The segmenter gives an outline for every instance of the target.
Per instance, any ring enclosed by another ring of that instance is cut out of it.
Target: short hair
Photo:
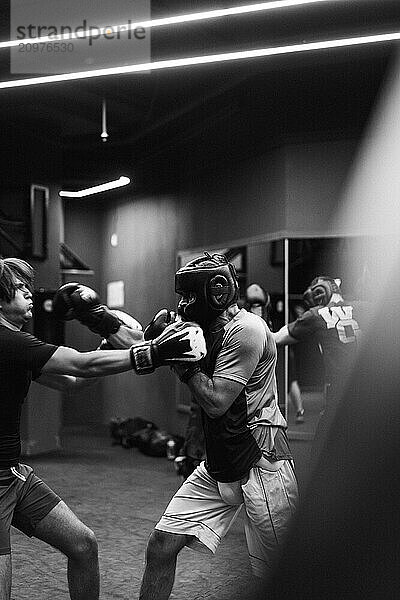
[[[6,258],[4,259],[0,258],[0,300],[10,302],[15,296],[17,287],[15,282],[17,278],[21,279],[30,290],[33,291],[34,271],[33,267],[24,260],[16,258]]]

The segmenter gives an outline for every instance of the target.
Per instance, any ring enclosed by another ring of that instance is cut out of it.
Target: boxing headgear
[[[237,301],[238,295],[238,285],[235,267],[227,261],[226,257],[218,254],[211,255],[205,251],[204,256],[196,258],[178,270],[175,276],[175,291],[183,297],[178,305],[178,313],[185,321],[195,321],[204,327],[208,325],[229,307]]]
[[[268,293],[263,287],[256,283],[253,283],[246,288],[246,302],[250,307],[255,306],[259,306],[264,307],[270,305],[270,297]]]
[[[309,287],[303,294],[304,303],[309,307],[320,306],[325,306],[329,304],[333,294],[337,294],[341,295],[341,291],[337,280],[324,276],[319,276],[314,278]]]

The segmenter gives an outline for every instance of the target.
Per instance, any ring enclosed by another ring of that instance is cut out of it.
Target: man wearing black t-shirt
[[[171,363],[176,355],[189,361],[204,356],[204,351],[195,349],[203,342],[200,328],[191,324],[171,325],[164,335],[151,342],[143,342],[142,332],[139,336],[132,330],[123,332],[124,344],[131,335],[132,344],[129,349],[102,350],[90,352],[79,352],[71,348],[45,343],[20,329],[32,318],[32,304],[33,268],[21,259],[0,259],[0,600],[9,600],[11,593],[11,565],[10,526],[15,526],[26,534],[40,539],[58,549],[68,557],[68,581],[71,600],[97,600],[99,596],[99,573],[97,543],[93,532],[83,524],[58,496],[34,474],[32,468],[20,463],[20,426],[21,408],[32,380],[55,389],[67,389],[83,384],[86,379],[134,370],[139,374],[151,373],[156,367]],[[95,331],[105,336],[112,331],[115,337],[122,326],[115,315],[98,303],[94,291],[77,284],[67,284],[56,294],[55,305],[61,317],[68,308],[68,318],[75,317]],[[194,349],[194,338],[197,344]]]
[[[325,439],[337,407],[353,368],[361,338],[361,328],[367,319],[368,303],[358,301],[344,301],[340,287],[340,280],[324,276],[318,276],[312,282],[304,294],[304,300],[308,308],[302,315],[273,334],[277,345],[295,344],[313,337],[318,343],[321,350],[324,363],[326,386],[326,405],[325,412],[318,426],[315,438],[313,454],[313,461],[318,457],[318,451]]]
[[[201,412],[207,457],[186,480],[173,497],[150,537],[147,549],[147,562],[140,594],[140,600],[165,600],[169,598],[174,581],[177,556],[184,546],[206,553],[214,553],[243,506],[246,537],[252,570],[258,578],[269,576],[278,549],[284,538],[297,501],[297,487],[291,454],[286,435],[286,422],[279,409],[275,375],[276,345],[266,322],[260,317],[237,307],[238,285],[234,267],[222,256],[205,254],[177,270],[175,281],[176,292],[181,296],[177,310],[183,320],[199,322],[205,333],[207,356],[193,366],[173,366],[182,383],[187,384]]]
[[[273,334],[277,345],[294,344],[314,336],[320,346],[324,362],[326,378],[328,389],[328,399],[335,396],[337,391],[342,388],[351,372],[361,337],[361,331],[360,324],[365,318],[366,303],[345,301],[340,290],[339,281],[325,276],[318,276],[312,282],[304,294],[304,299],[309,309],[294,321],[281,328],[277,333]]]

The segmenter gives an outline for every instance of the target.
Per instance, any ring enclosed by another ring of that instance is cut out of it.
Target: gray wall
[[[103,212],[97,205],[96,200],[90,200],[82,203],[72,200],[64,200],[64,242],[94,271],[94,275],[80,274],[70,274],[62,276],[62,283],[75,281],[88,286],[100,292],[101,288],[102,255],[105,241],[103,231]],[[103,397],[101,393],[101,385],[97,382],[81,391],[65,394],[63,398],[63,413],[62,418],[64,426],[69,426],[89,428],[96,427],[103,422]],[[70,321],[65,324],[65,343],[82,351],[94,350],[99,344],[99,337],[76,321]]]
[[[263,243],[252,244],[248,246],[247,253],[247,284],[257,283],[264,287],[270,294],[284,294],[284,264],[271,264],[272,242],[261,242]],[[278,243],[277,251],[279,252],[279,259],[283,257],[284,252],[283,245],[283,240]]]
[[[295,235],[309,234],[324,235],[345,233],[345,227],[339,228],[337,222],[337,214],[340,209],[340,200],[347,180],[351,173],[358,143],[355,139],[345,140],[317,141],[299,145],[289,145],[285,147],[284,157],[285,171],[285,202],[286,210],[285,227],[290,234]]]
[[[186,229],[180,231],[179,248],[202,247],[209,245],[221,245],[227,242],[252,237],[282,230],[285,226],[285,164],[283,150],[277,149],[257,157],[230,164],[217,164],[213,170],[183,185],[185,190],[184,200],[187,210],[190,206],[191,219]]]
[[[175,302],[173,275],[175,271],[175,255],[181,228],[186,226],[180,219],[177,200],[171,196],[139,197],[129,195],[125,200],[119,202],[117,206],[105,209],[102,284],[102,292],[105,298],[107,281],[123,280],[125,284],[125,310],[130,313],[145,326],[158,309],[165,306],[173,309]],[[174,378],[168,369],[164,368],[149,376],[138,377],[131,373],[111,377],[104,381],[102,388],[104,403],[103,419],[106,423],[111,416],[143,416],[170,430],[175,430],[175,411]],[[119,242],[117,247],[111,247],[110,238],[112,233],[117,233]]]

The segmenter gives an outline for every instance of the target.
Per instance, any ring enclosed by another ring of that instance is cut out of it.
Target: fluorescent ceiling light
[[[285,8],[326,2],[342,2],[345,0],[275,0],[270,2],[266,2],[222,9],[187,14],[133,23],[129,23],[104,27],[98,27],[77,33],[67,33],[56,36],[52,35],[26,39],[22,40],[13,40],[4,42],[0,42],[0,49],[5,48],[18,46],[22,44],[46,42],[53,42],[61,40],[81,39],[85,39],[94,35],[103,35],[114,31],[133,30],[139,27],[146,28],[153,28],[168,25],[208,20],[218,18]]]
[[[323,41],[285,46],[265,48],[227,53],[190,57],[123,66],[62,74],[45,76],[0,82],[0,89],[29,86],[99,77],[113,75],[134,73],[189,66],[189,65],[208,64],[246,59],[297,53],[378,43],[400,40],[400,32],[389,33],[358,37]]]
[[[60,191],[58,195],[62,197],[73,198],[79,198],[87,196],[112,189],[124,186],[130,183],[130,179],[122,175],[119,179],[106,183],[78,191]]]

